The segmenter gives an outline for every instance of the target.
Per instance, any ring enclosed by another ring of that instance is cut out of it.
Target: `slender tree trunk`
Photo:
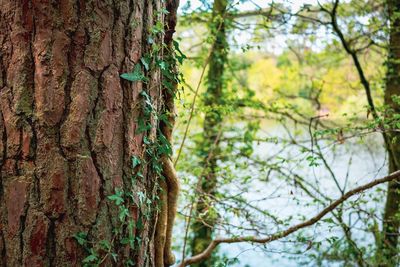
[[[218,167],[217,160],[219,153],[219,148],[218,141],[222,125],[223,116],[220,109],[224,102],[223,92],[224,84],[224,69],[227,57],[227,47],[225,17],[228,0],[215,0],[213,6],[211,32],[215,39],[210,57],[209,68],[207,78],[207,90],[203,96],[204,100],[204,104],[207,110],[204,121],[203,130],[204,132],[200,152],[203,159],[202,165],[204,170],[202,176],[200,196],[196,206],[196,216],[198,220],[194,222],[192,228],[193,232],[192,249],[192,254],[195,255],[203,251],[210,243],[212,239],[213,228],[215,224],[215,215],[211,214],[209,207],[211,197],[216,194],[217,178],[217,171]],[[204,267],[212,265],[210,259],[194,266]]]
[[[388,116],[391,117],[395,114],[400,114],[400,107],[393,97],[400,96],[400,19],[399,15],[400,9],[400,1],[396,0],[387,0],[390,23],[390,30],[389,51],[387,63],[388,68],[386,82],[385,103],[391,110],[388,111]],[[381,243],[378,249],[378,260],[382,266],[395,266],[397,261],[397,250],[400,220],[400,182],[396,180],[389,183],[386,203],[384,212],[383,231]],[[389,173],[399,170],[400,152],[400,135],[396,133],[388,133],[391,154],[389,152]]]
[[[163,109],[163,95],[161,91],[161,71],[147,71],[148,83],[122,81],[119,74],[131,71],[142,56],[150,51],[152,43],[147,41],[148,31],[157,21],[163,22],[166,12],[160,12],[165,4],[163,0],[104,0],[62,0],[58,1],[42,0],[0,0],[0,7],[0,245],[0,266],[80,266],[83,259],[89,255],[87,249],[92,249],[104,266],[119,265],[132,261],[136,266],[154,266],[154,254],[159,244],[154,243],[154,235],[157,212],[149,212],[150,207],[155,205],[158,175],[146,165],[142,167],[143,178],[133,182],[132,156],[136,157],[145,163],[148,144],[144,144],[144,136],[151,140],[156,139],[158,123],[155,119],[150,120],[152,130],[138,134],[138,119],[143,117],[141,90],[151,96],[154,108],[158,111]],[[121,245],[125,229],[115,232],[121,224],[120,211],[107,197],[114,194],[117,189],[132,193],[131,202],[126,199],[127,214],[135,223],[133,230],[137,244]],[[139,192],[152,201],[150,205],[137,206]],[[78,233],[85,233],[80,237],[89,241],[82,246],[72,237]],[[117,254],[118,263],[113,262],[110,251]],[[102,242],[109,242],[111,248],[98,246]],[[163,42],[161,37],[156,42]]]

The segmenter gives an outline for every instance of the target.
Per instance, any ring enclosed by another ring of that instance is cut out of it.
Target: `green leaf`
[[[151,32],[154,34],[164,33],[164,24],[162,22],[158,21],[157,21],[155,25],[153,25],[152,29],[151,27]]]
[[[124,222],[126,217],[130,216],[129,215],[129,210],[126,208],[124,207],[120,209],[119,216],[119,220],[122,222]]]
[[[166,15],[168,15],[170,13],[167,9],[163,8],[159,11],[163,14]]]
[[[174,85],[170,82],[166,80],[163,80],[162,82],[163,86],[169,90],[169,92],[173,92],[174,88]]]
[[[117,262],[118,255],[115,253],[111,253],[112,259],[113,257],[114,262]]]
[[[151,142],[147,136],[144,136],[143,140],[144,144],[148,145],[152,143]]]
[[[142,230],[144,226],[142,220],[142,219],[143,218],[139,217],[137,222],[136,225],[138,230]],[[139,243],[140,242],[142,241],[138,238],[140,237],[137,237]]]
[[[144,67],[147,71],[150,69],[150,57],[146,55],[147,56],[142,57],[140,60]]]
[[[82,262],[84,263],[88,263],[93,262],[97,260],[98,260],[97,256],[92,254],[92,255],[87,256]]]
[[[175,55],[179,63],[182,64],[184,59],[186,59],[186,55],[181,51],[179,47],[179,43],[178,42],[174,40],[173,43],[176,53],[177,51],[176,55]]]
[[[141,163],[140,159],[136,156],[132,156],[132,168],[134,168],[139,165],[141,164]]]
[[[87,234],[83,232],[80,232],[78,233],[73,236],[77,241],[80,245],[84,245],[87,241]]]
[[[129,259],[126,263],[126,266],[134,266],[135,265],[133,261]]]
[[[114,201],[117,206],[122,205],[120,204],[124,203],[124,199],[119,195],[115,194],[116,195],[112,195],[108,196],[108,198],[109,200]]]
[[[134,82],[140,81],[144,82],[148,82],[149,80],[144,74],[141,69],[141,66],[138,64],[136,64],[136,65],[133,72],[131,73],[127,73],[121,74],[121,78]]]
[[[99,243],[99,245],[105,249],[105,250],[109,250],[111,249],[111,245],[109,241],[107,240],[101,240]]]
[[[166,62],[164,61],[159,61],[158,64],[160,68],[160,69],[165,70],[166,70],[168,66]]]
[[[146,198],[145,194],[142,192],[138,192],[137,194],[139,198],[139,202],[141,206],[144,202],[145,197]]]
[[[129,238],[127,237],[125,237],[121,239],[120,243],[124,245],[131,243],[130,242]]]
[[[326,218],[328,219],[323,219],[322,221],[327,223],[331,223],[331,224],[335,223],[333,219],[331,218]]]

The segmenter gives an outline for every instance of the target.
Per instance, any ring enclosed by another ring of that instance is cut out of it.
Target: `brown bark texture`
[[[148,29],[159,20],[164,20],[167,13],[159,12],[166,6],[162,0],[0,0],[0,243],[0,266],[80,266],[87,253],[72,237],[79,232],[85,232],[92,243],[102,240],[113,240],[113,230],[118,224],[118,209],[106,198],[120,188],[149,195],[156,194],[156,177],[148,168],[144,168],[144,178],[131,185],[132,167],[132,155],[142,159],[145,155],[144,134],[137,134],[138,120],[142,115],[139,91],[146,90],[151,97],[155,110],[162,110],[164,101],[162,92],[160,71],[145,73],[149,80],[148,84],[121,80],[120,74],[132,71],[142,56],[150,50],[151,46],[147,39]],[[133,253],[122,246],[116,249],[120,258],[126,257],[133,258],[136,266],[153,266],[155,246],[154,235],[157,213],[153,213],[149,218],[140,218],[144,208],[131,205],[130,215],[140,221],[142,226],[137,234],[142,241],[140,246]],[[157,122],[152,120],[153,128],[147,136],[156,136]],[[109,257],[102,263],[108,267],[113,263]]]
[[[385,103],[389,109],[387,112],[389,119],[400,112],[398,101],[394,101],[400,94],[400,82],[399,78],[400,68],[400,21],[399,17],[400,7],[400,0],[388,0],[387,3],[390,26],[388,59],[387,60],[387,67],[386,88],[384,97]],[[377,260],[380,266],[396,266],[398,259],[398,240],[400,221],[399,213],[400,211],[400,185],[399,180],[389,181],[387,196],[384,213],[383,224],[383,231],[377,254],[378,258]],[[389,165],[389,173],[399,170],[400,164],[400,145],[399,134],[394,132],[388,132],[389,141],[388,145]]]

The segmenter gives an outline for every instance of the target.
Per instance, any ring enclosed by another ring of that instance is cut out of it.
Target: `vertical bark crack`
[[[30,200],[27,200],[24,209],[23,214],[20,218],[20,229],[19,236],[20,248],[20,252],[19,259],[21,266],[24,266],[23,261],[24,248],[24,244],[23,235],[25,231],[26,222],[27,214],[30,206],[29,201]]]
[[[4,236],[4,232],[0,232],[0,235],[1,241],[3,245],[1,253],[1,260],[0,262],[1,266],[5,267],[7,266],[6,263],[6,249]]]
[[[50,267],[54,266],[54,262],[56,258],[56,242],[55,223],[56,219],[48,217],[47,217],[49,220],[50,221],[47,234],[46,247],[46,256],[48,260],[49,264]]]
[[[90,154],[93,164],[95,168],[96,172],[100,179],[99,193],[100,199],[98,203],[96,214],[96,218],[93,223],[92,226],[97,222],[98,217],[100,213],[100,209],[103,201],[105,197],[104,188],[106,182],[103,174],[101,170],[101,167],[98,161],[97,154],[94,149],[91,134],[90,128],[92,124],[96,118],[96,109],[98,106],[99,100],[102,95],[102,85],[101,80],[104,73],[110,66],[105,66],[97,78],[97,89],[96,96],[93,102],[93,106],[91,110],[88,115],[88,118],[85,131],[87,142],[87,148]]]
[[[0,167],[0,177],[2,178],[2,169],[4,164],[6,160],[7,154],[7,133],[5,127],[4,127],[2,136],[0,137],[2,138],[3,152],[1,156]],[[3,195],[2,192],[2,180],[1,178],[0,181],[0,200],[1,200]],[[3,126],[5,125],[4,117],[2,113],[0,111],[0,114]]]
[[[98,221],[98,217],[101,211],[101,206],[103,202],[105,197],[104,194],[104,186],[105,180],[102,173],[98,162],[96,153],[93,151],[92,142],[89,130],[89,122],[88,124],[85,131],[88,142],[88,149],[93,162],[93,164],[97,173],[100,178],[100,184],[99,191],[100,199],[98,204],[97,207],[95,219],[92,224],[89,230],[89,234],[91,232],[93,227]]]
[[[0,203],[5,203],[4,196],[3,177],[4,179],[3,172],[3,166],[6,159],[7,153],[7,135],[5,127],[4,126],[2,137],[1,135],[2,140],[3,150],[2,157],[0,163]],[[3,228],[0,235],[0,236],[2,240],[3,247],[1,253],[3,261],[3,266],[6,266],[6,246]],[[3,220],[2,216],[4,216],[4,207],[1,207],[0,214],[0,220]],[[0,115],[2,122],[3,126],[4,124],[4,118],[2,113],[0,111]]]
[[[100,166],[97,159],[97,155],[93,148],[92,144],[91,135],[90,137],[89,122],[88,124],[85,131],[88,142],[88,149],[97,173],[100,178],[101,181],[99,189],[100,193],[100,199],[103,200],[104,198],[104,186],[105,180],[103,174],[102,174]],[[99,207],[100,205],[100,204],[101,200],[99,203]]]
[[[116,4],[115,0],[112,0],[113,12],[112,11],[113,16],[112,23],[111,32],[111,36],[114,31],[116,23],[116,22],[120,16],[120,12],[119,9]],[[117,58],[117,56],[115,50],[115,42],[111,42],[112,53],[112,57],[113,59]]]

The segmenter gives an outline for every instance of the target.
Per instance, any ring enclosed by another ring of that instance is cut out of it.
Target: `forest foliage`
[[[174,135],[175,161],[182,185],[178,221],[175,227],[175,250],[179,261],[197,262],[194,266],[259,266],[268,262],[269,266],[381,266],[396,266],[398,254],[397,244],[385,241],[389,232],[397,241],[398,225],[391,224],[398,216],[398,207],[392,216],[387,208],[391,201],[386,186],[381,184],[346,200],[307,227],[270,243],[268,238],[295,225],[309,220],[349,191],[398,169],[389,169],[392,156],[396,154],[397,133],[399,126],[397,108],[400,91],[398,83],[388,96],[387,87],[391,85],[388,77],[393,67],[397,78],[398,53],[391,54],[398,17],[396,1],[370,1],[362,0],[340,1],[281,1],[182,1],[176,36],[187,59],[181,67],[184,79],[181,84],[177,101],[178,117]],[[204,236],[208,236],[204,248],[211,249],[212,253],[197,261],[194,246],[204,226]],[[220,89],[216,95],[214,81],[210,79],[212,64],[219,64],[223,71],[220,77]],[[214,140],[206,135],[211,113],[222,118],[214,123]],[[222,27],[225,40],[217,41]],[[217,5],[227,5],[219,14]]]

